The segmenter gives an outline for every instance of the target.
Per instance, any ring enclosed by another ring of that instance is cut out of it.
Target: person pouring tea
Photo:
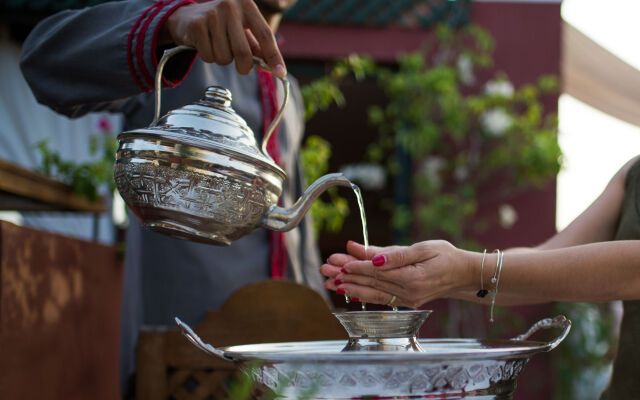
[[[109,2],[78,10],[66,10],[41,21],[29,35],[23,46],[21,68],[38,101],[67,116],[76,117],[97,109],[122,113],[125,118],[125,131],[148,126],[154,117],[153,80],[162,50],[179,45],[193,46],[197,51],[182,52],[169,60],[163,74],[165,87],[162,114],[201,99],[207,86],[218,85],[229,89],[233,96],[232,107],[247,123],[259,140],[282,102],[272,75],[253,67],[253,56],[263,57],[275,75],[282,77],[287,73],[275,36],[284,11],[294,4],[296,0],[228,0],[210,1],[172,0],[126,0]],[[173,318],[179,317],[189,324],[197,324],[209,309],[218,309],[235,290],[250,283],[271,278],[290,278],[315,288],[324,295],[321,277],[317,269],[320,259],[311,224],[308,218],[295,229],[283,235],[261,229],[224,248],[175,239],[144,229],[134,217],[127,231],[122,316],[121,369],[124,398],[129,396],[134,368],[134,355],[139,329],[142,325],[175,326]],[[299,155],[304,129],[304,110],[299,89],[292,77],[288,77],[292,84],[291,95],[277,132],[273,133],[269,142],[270,154],[287,173],[281,200],[286,208],[301,195],[303,174]]]
[[[601,396],[600,400],[640,398],[640,381],[637,368],[640,356],[640,155],[628,162],[614,175],[601,195],[567,227],[540,245],[532,248],[516,248],[491,253],[467,251],[442,240],[423,241],[410,246],[370,247],[366,253],[363,245],[353,242],[347,243],[347,253],[332,254],[320,269],[327,278],[325,287],[340,294],[347,294],[364,302],[416,308],[432,300],[443,298],[463,299],[489,305],[493,314],[493,305],[520,305],[555,301],[574,302],[594,302],[622,300],[624,309],[618,348],[610,383]]]

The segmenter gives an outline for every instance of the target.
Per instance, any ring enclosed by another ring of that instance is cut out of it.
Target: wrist
[[[465,289],[472,291],[480,297],[484,297],[495,288],[491,280],[496,271],[497,263],[497,254],[488,252],[477,252],[467,251],[466,258],[467,262],[466,283]],[[483,292],[483,296],[479,294]]]
[[[481,275],[483,254],[482,252],[464,251],[464,255],[466,262],[465,277],[462,281],[464,285],[463,289],[467,291],[473,291],[474,293],[481,289],[482,283],[480,279]],[[486,272],[486,258],[485,260],[485,274]],[[486,289],[486,284],[484,288]]]

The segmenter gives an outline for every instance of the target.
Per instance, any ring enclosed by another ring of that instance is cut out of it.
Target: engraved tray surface
[[[489,341],[470,339],[424,339],[418,341],[425,352],[389,351],[341,352],[345,341],[295,342],[233,346],[220,349],[226,358],[243,363],[250,363],[258,359],[260,367],[251,373],[257,381],[277,392],[282,392],[285,399],[299,399],[311,390],[316,391],[311,399],[341,399],[402,398],[493,399],[512,399],[517,379],[532,355],[541,351],[548,351],[551,347],[546,343],[507,340]]]

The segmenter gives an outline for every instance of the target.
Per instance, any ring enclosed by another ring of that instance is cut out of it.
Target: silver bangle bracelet
[[[491,281],[495,286],[493,292],[491,301],[490,316],[490,322],[494,322],[494,313],[495,299],[498,293],[498,287],[501,273],[503,264],[504,252],[498,249],[497,252],[498,256],[497,258],[496,269],[492,278]]]

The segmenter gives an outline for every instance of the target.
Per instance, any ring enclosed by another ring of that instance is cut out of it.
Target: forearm
[[[545,302],[550,301],[600,301],[640,299],[640,240],[603,242],[546,251],[509,252],[505,254],[495,303],[507,305]],[[493,254],[487,256],[483,278],[483,286],[493,291],[495,285],[491,281],[495,271],[497,255]],[[474,266],[473,272],[478,277],[476,281],[479,289],[482,254],[472,253],[470,259]],[[467,298],[470,290],[461,291]],[[491,298],[491,292],[486,298]]]
[[[496,303],[503,306],[512,306],[538,304],[551,302],[550,300],[526,295],[511,293],[501,293],[499,299],[496,299]],[[492,295],[487,295],[484,297],[477,296],[478,290],[462,290],[451,294],[450,298],[461,300],[470,301],[482,304],[489,305],[491,302]],[[505,249],[505,253],[510,256],[512,254],[517,253],[521,254],[526,253],[534,253],[541,250],[536,247],[520,247]],[[490,265],[487,261],[483,276],[489,271],[494,272],[495,270],[495,265]],[[488,287],[484,286],[485,289],[492,289],[493,285]],[[480,277],[478,275],[478,283]]]
[[[109,109],[109,103],[153,90],[154,85],[153,78],[157,61],[156,44],[159,28],[169,14],[177,7],[188,2],[177,0],[158,2],[150,0],[136,0],[132,1],[109,2],[93,7],[62,12],[52,16],[38,24],[24,43],[21,68],[38,101],[63,114],[74,116],[96,109]],[[186,67],[181,70],[183,76],[194,57],[192,53]]]

